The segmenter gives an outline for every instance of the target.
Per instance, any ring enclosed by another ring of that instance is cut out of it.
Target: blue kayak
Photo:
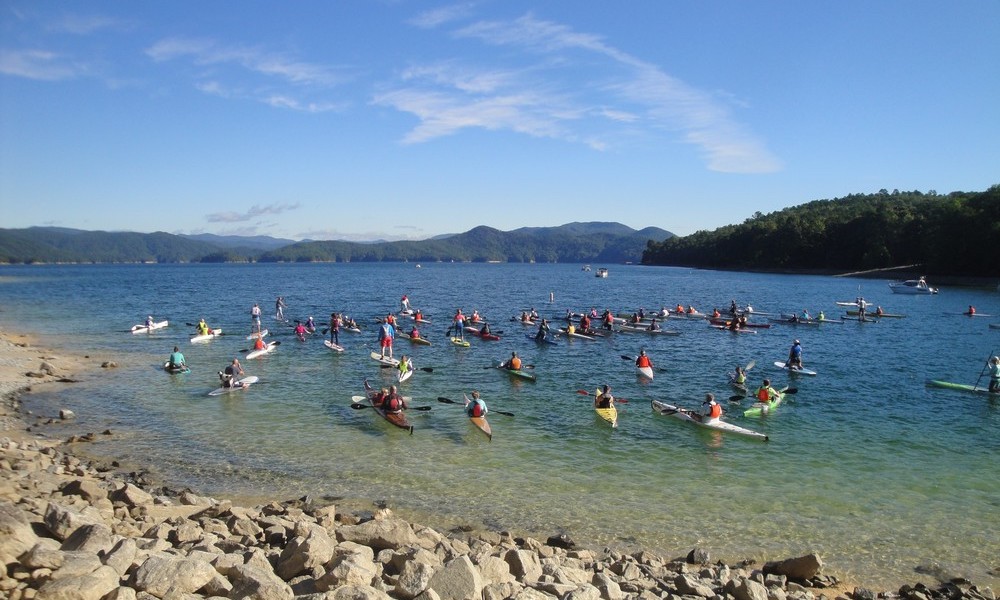
[[[545,343],[555,345],[557,345],[557,342],[547,335],[542,339],[538,339],[535,334],[525,334],[525,337],[538,343]]]

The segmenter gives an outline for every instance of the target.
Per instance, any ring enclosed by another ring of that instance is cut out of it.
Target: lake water
[[[817,550],[832,574],[879,588],[928,578],[913,571],[931,565],[997,588],[1000,578],[1000,401],[923,386],[928,378],[976,384],[989,354],[1000,348],[1000,330],[988,329],[994,319],[958,316],[971,303],[982,313],[1000,314],[1000,295],[993,290],[950,288],[933,297],[893,295],[885,281],[611,265],[606,280],[571,264],[356,264],[13,266],[0,268],[0,317],[8,327],[40,332],[52,342],[116,359],[122,366],[64,392],[31,395],[26,406],[43,414],[67,405],[78,413],[77,428],[119,434],[93,445],[93,452],[152,468],[173,484],[217,496],[294,498],[307,494],[336,497],[343,504],[383,501],[402,515],[439,528],[472,525],[539,537],[565,531],[581,544],[680,556],[696,545],[709,549],[714,558],[771,560]],[[558,345],[538,347],[510,317],[533,306],[546,317],[594,307],[615,312],[684,304],[706,311],[750,302],[757,311],[844,314],[834,303],[860,295],[907,318],[816,327],[777,325],[748,336],[716,331],[699,320],[669,320],[676,337],[620,334],[597,342],[561,339]],[[393,428],[370,411],[349,408],[364,378],[388,385],[390,375],[367,356],[377,343],[374,318],[397,309],[403,293],[434,322],[422,329],[430,348],[397,341],[395,349],[434,373],[417,372],[402,388],[415,405],[434,406],[430,412],[410,412],[415,434]],[[247,372],[267,383],[228,397],[208,397],[221,369],[248,344],[249,308],[258,301],[281,346],[266,358],[242,362]],[[752,385],[764,378],[800,389],[775,414],[747,419],[729,397],[726,372],[753,360]],[[650,398],[696,408],[706,391],[721,397],[729,420],[772,436],[768,443],[712,432],[651,412]],[[271,317],[276,296],[284,295],[291,319],[313,316],[322,328],[331,310],[347,311],[366,331],[340,334],[347,353],[333,354],[318,335],[302,343]],[[477,309],[505,334],[498,343],[472,339],[468,349],[450,345],[444,331],[455,308]],[[493,442],[471,427],[459,407],[437,402],[439,396],[457,399],[477,388],[492,409],[515,413],[514,418],[492,413]],[[623,399],[616,431],[595,418],[589,399],[576,393],[606,383]],[[487,366],[515,351],[536,368],[537,383],[519,381]],[[795,337],[803,341],[805,366],[820,372],[817,377],[792,376],[775,368]],[[658,369],[654,382],[642,382],[621,355],[634,355],[644,347]],[[202,317],[229,334],[206,344],[189,344],[190,324]],[[155,368],[180,344],[194,370],[178,377]],[[124,333],[149,314],[171,326],[149,335]]]

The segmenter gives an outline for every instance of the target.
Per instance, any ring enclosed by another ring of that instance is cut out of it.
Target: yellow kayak
[[[617,410],[613,404],[608,408],[595,408],[596,414],[602,419],[610,423],[613,428],[617,427]],[[599,388],[595,394],[595,398],[601,394],[601,390]]]

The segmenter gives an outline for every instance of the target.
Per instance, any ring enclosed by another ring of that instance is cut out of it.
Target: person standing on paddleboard
[[[390,322],[387,320],[382,323],[379,329],[379,333],[380,351],[382,358],[386,358],[386,352],[388,352],[388,357],[393,358],[393,348],[392,348],[395,332],[394,328]]]
[[[990,359],[989,368],[990,375],[989,390],[990,393],[1000,393],[1000,357],[994,356]]]
[[[790,369],[803,369],[802,358],[802,348],[799,340],[795,339],[789,351],[788,361],[786,366]]]
[[[335,312],[331,312],[330,316],[329,325],[330,341],[339,346],[339,331],[341,322],[340,315]]]
[[[465,316],[462,312],[462,308],[458,308],[453,318],[453,327],[455,331],[454,337],[460,338],[464,342],[464,334]]]
[[[275,318],[280,321],[285,320],[283,310],[286,306],[285,302],[282,296],[278,296],[275,303]]]
[[[260,333],[261,329],[261,310],[258,304],[255,302],[251,310],[252,327],[255,328],[254,333]]]

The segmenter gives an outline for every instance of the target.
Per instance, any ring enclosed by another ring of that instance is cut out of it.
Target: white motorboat
[[[900,282],[891,282],[888,284],[892,292],[899,294],[922,295],[938,294],[938,289],[928,286],[924,278],[922,277],[916,280],[908,280]]]

